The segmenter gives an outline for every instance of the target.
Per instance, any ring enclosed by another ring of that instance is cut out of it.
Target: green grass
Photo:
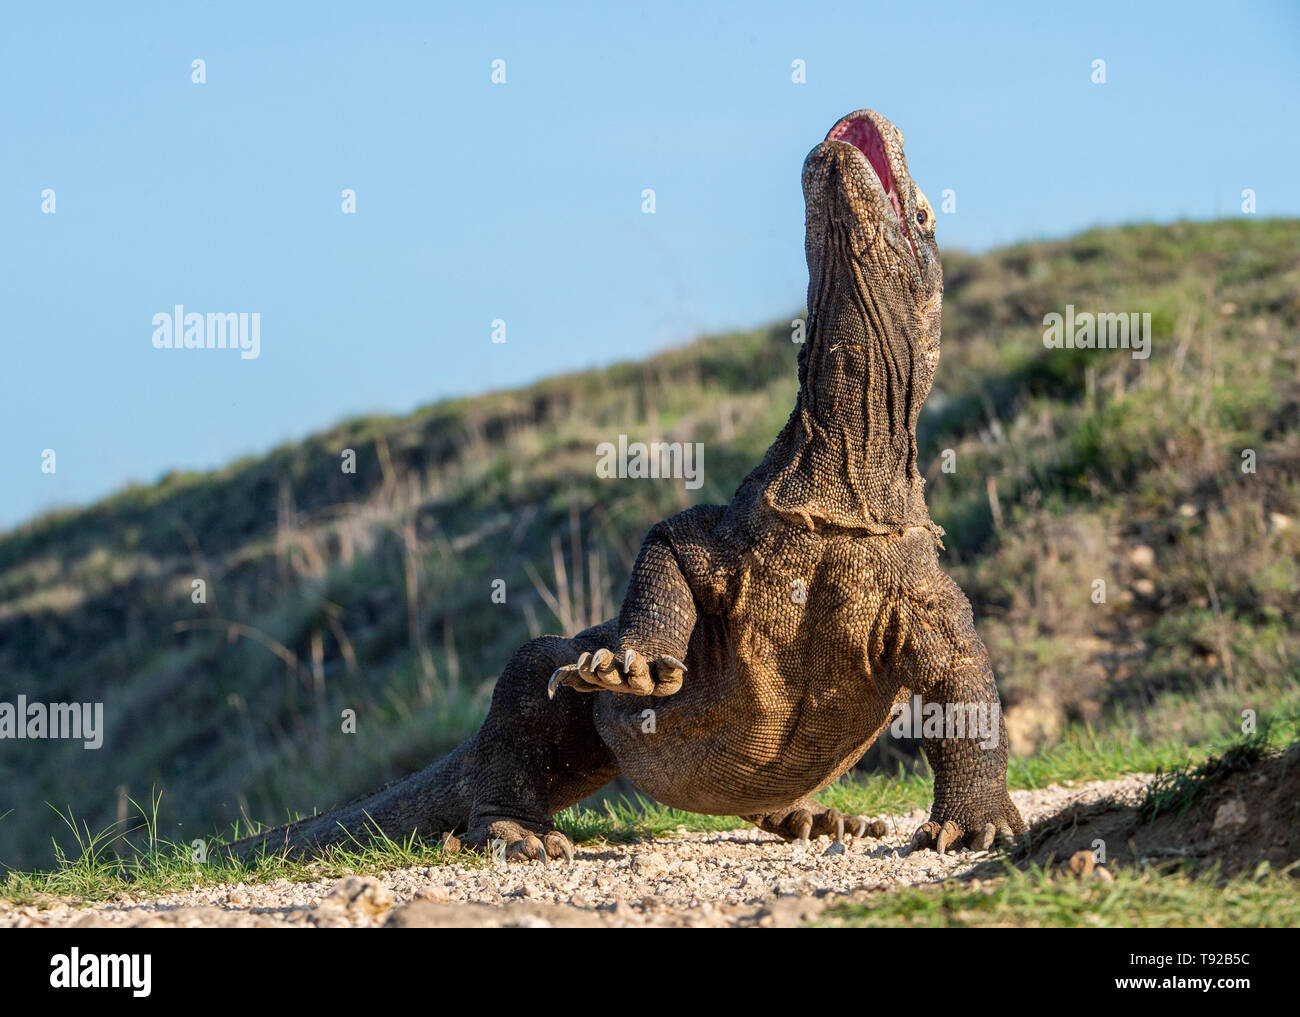
[[[1288,872],[1270,872],[1265,862],[1254,876],[1221,882],[1212,871],[1200,875],[1164,874],[1151,870],[1122,870],[1114,874],[1114,882],[1085,881],[1039,868],[1023,871],[1008,867],[1005,875],[982,881],[950,881],[935,885],[904,887],[873,893],[864,901],[830,907],[815,925],[835,927],[1151,927],[1295,927],[1300,920],[1300,880]]]
[[[147,804],[131,801],[140,818],[137,828],[144,833],[144,847],[126,846],[119,855],[124,839],[109,831],[94,833],[70,815],[59,815],[79,846],[75,853],[66,854],[55,844],[57,864],[50,870],[27,873],[10,871],[0,886],[0,898],[18,905],[33,904],[41,906],[60,898],[87,903],[112,900],[123,894],[141,900],[218,884],[263,883],[281,879],[304,882],[441,864],[448,859],[441,846],[412,837],[399,842],[382,835],[373,841],[331,848],[318,857],[300,861],[267,854],[247,864],[224,858],[216,848],[219,841],[209,841],[207,860],[195,860],[195,846],[159,837],[157,825],[158,795]],[[485,857],[471,850],[456,854],[456,862],[473,866],[488,864]],[[230,839],[241,836],[236,829]]]
[[[1268,753],[1271,746],[1268,731],[1260,731],[1229,747],[1220,755],[1213,756],[1194,767],[1187,764],[1156,775],[1156,779],[1148,787],[1139,811],[1147,821],[1151,821],[1161,814],[1172,814],[1176,819],[1184,816],[1204,791],[1214,783],[1230,774],[1250,768]]]
[[[738,817],[697,814],[669,807],[640,796],[630,800],[626,798],[604,802],[600,808],[574,806],[561,812],[555,818],[556,826],[577,843],[603,842],[625,844],[672,834],[681,828],[691,832],[726,831],[744,824]]]
[[[1013,789],[1035,789],[1066,780],[1094,780],[1115,779],[1131,773],[1158,773],[1193,764],[1209,757],[1213,752],[1229,748],[1241,738],[1240,730],[1222,721],[1217,728],[1206,733],[1201,741],[1192,744],[1176,738],[1154,739],[1142,726],[1115,726],[1100,734],[1087,725],[1070,726],[1058,742],[1032,756],[1012,756],[1008,768],[1008,785]],[[1267,725],[1272,713],[1261,718],[1261,725]],[[1278,724],[1277,731],[1288,729],[1286,724]]]

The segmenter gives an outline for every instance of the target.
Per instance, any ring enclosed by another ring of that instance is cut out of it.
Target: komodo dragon
[[[810,320],[798,358],[799,393],[792,414],[759,466],[744,479],[729,505],[698,505],[650,528],[636,561],[620,615],[569,638],[542,636],[522,646],[503,669],[482,728],[442,761],[337,809],[237,842],[228,849],[245,859],[262,850],[300,854],[380,831],[393,838],[464,830],[463,842],[481,845],[500,837],[511,859],[572,858],[572,846],[551,819],[621,774],[661,803],[698,813],[737,814],[784,839],[866,832],[867,821],[823,806],[810,798],[854,764],[913,693],[927,704],[982,704],[997,725],[995,736],[925,737],[922,746],[934,773],[934,806],[912,841],[917,848],[982,848],[1027,829],[1006,790],[1007,739],[988,653],[974,630],[969,602],[937,563],[942,530],[929,519],[917,464],[916,423],[939,359],[942,280],[932,208],[907,171],[901,132],[881,114],[863,109],[839,120],[803,163]]]

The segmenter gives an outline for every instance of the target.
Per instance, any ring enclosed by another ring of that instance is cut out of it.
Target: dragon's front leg
[[[559,667],[550,678],[549,691],[552,696],[563,685],[584,692],[608,692],[658,696],[670,695],[680,690],[688,667],[684,663],[697,616],[696,596],[689,577],[703,574],[712,557],[710,541],[719,506],[698,506],[653,527],[647,535],[634,566],[618,621],[618,645],[582,654],[576,662]]]
[[[970,605],[954,581],[935,566],[905,595],[911,619],[901,661],[906,685],[922,696],[923,749],[934,773],[934,799],[929,820],[914,833],[913,847],[932,847],[940,853],[957,847],[985,850],[997,840],[1011,839],[1026,832],[1026,824],[1009,796],[1006,783],[1008,751],[1006,728],[987,650],[975,631]]]

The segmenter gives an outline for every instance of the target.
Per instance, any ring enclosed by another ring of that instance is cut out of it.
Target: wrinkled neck
[[[907,331],[910,322],[896,295],[880,289],[872,290],[855,279],[834,289],[813,312],[801,364],[801,391],[806,407],[824,427],[842,433],[845,438],[881,452],[892,450],[905,459],[914,453],[915,425],[912,401],[914,383],[913,342]]]
[[[819,523],[883,533],[928,523],[917,465],[915,426],[925,386],[917,383],[914,339],[906,330],[912,320],[904,294],[883,285],[872,286],[856,268],[826,277],[813,272],[810,288],[811,321],[799,362],[800,392],[794,411],[761,467],[767,505],[784,514],[798,517],[814,528]]]

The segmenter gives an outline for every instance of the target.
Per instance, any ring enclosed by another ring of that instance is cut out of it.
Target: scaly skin
[[[939,530],[929,519],[917,464],[916,421],[939,360],[942,284],[933,212],[906,169],[901,131],[873,110],[844,117],[808,156],[803,169],[810,318],[798,361],[800,393],[785,428],[727,506],[699,505],[652,527],[641,549],[619,617],[569,639],[543,637],[521,647],[502,674],[482,729],[444,761],[335,811],[230,846],[236,855],[271,849],[302,853],[377,829],[392,837],[462,830],[471,845],[501,837],[511,858],[571,857],[569,841],[551,827],[551,817],[622,773],[657,801],[694,812],[740,815],[787,839],[869,832],[866,820],[825,808],[808,798],[852,767],[891,719],[892,707],[919,693],[924,703],[999,705],[995,681],[967,600],[938,564]],[[1007,734],[998,708],[996,746],[971,737],[925,737],[922,745],[936,777],[931,819],[914,836],[916,847],[982,847],[1026,829],[1006,790]]]

